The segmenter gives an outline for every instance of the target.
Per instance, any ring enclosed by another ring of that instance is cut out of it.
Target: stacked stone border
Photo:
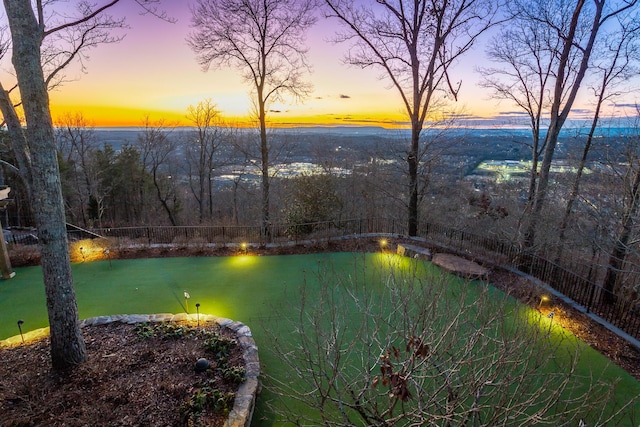
[[[236,339],[242,349],[246,372],[245,380],[240,386],[236,394],[234,405],[225,424],[225,427],[249,427],[251,422],[260,385],[259,379],[260,369],[258,350],[249,327],[240,322],[207,314],[191,314],[181,313],[177,314],[165,313],[158,314],[142,314],[102,316],[85,319],[80,322],[81,327],[108,324],[118,322],[128,324],[133,324],[149,322],[185,322],[216,323],[221,327],[231,329],[236,335]],[[24,334],[25,343],[49,336],[49,327],[31,331]],[[17,346],[22,344],[22,337],[19,335],[0,341],[0,348]]]

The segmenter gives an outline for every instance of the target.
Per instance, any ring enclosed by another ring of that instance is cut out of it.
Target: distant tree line
[[[55,136],[67,222],[87,229],[147,225],[255,225],[261,223],[261,171],[259,166],[260,148],[258,135],[254,130],[238,127],[225,121],[222,114],[210,99],[189,108],[186,116],[194,123],[192,128],[182,128],[162,120],[154,122],[147,118],[141,118],[141,129],[136,138],[116,146],[100,140],[95,130],[81,114],[65,115],[56,125]],[[275,221],[296,224],[374,216],[380,211],[391,217],[402,217],[402,171],[394,164],[389,165],[374,146],[369,153],[334,152],[340,141],[325,140],[315,143],[305,162],[317,168],[306,171],[284,171],[288,164],[301,158],[293,158],[299,136],[279,134],[273,129],[269,180],[272,186],[270,217]],[[7,210],[5,226],[33,226],[30,203],[19,178],[10,167],[5,166],[3,175],[6,183],[12,187],[13,202]],[[7,146],[11,141],[5,133],[3,140]]]

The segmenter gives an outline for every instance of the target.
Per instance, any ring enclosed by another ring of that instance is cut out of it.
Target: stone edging
[[[237,341],[242,348],[246,371],[245,381],[241,384],[236,394],[234,405],[225,424],[225,427],[250,427],[257,395],[259,388],[259,378],[260,368],[258,354],[258,350],[249,327],[240,322],[207,314],[190,314],[182,313],[178,314],[162,313],[145,315],[141,314],[103,316],[85,319],[80,322],[81,327],[107,324],[117,322],[132,324],[148,322],[168,322],[187,321],[214,322],[223,327],[229,328],[237,334]],[[25,342],[49,335],[49,327],[24,333]],[[22,339],[19,335],[0,341],[0,348],[21,345]]]

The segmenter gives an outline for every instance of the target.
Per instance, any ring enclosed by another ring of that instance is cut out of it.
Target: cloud
[[[365,125],[363,124],[372,125],[383,125],[402,126],[406,126],[411,124],[407,121],[401,121],[389,119],[385,120],[386,119],[374,119],[354,118],[350,116],[342,117],[337,118],[337,119],[348,123]]]
[[[583,109],[577,108],[571,110],[571,113],[578,114],[592,114],[593,112],[593,110],[589,109]]]
[[[350,99],[351,97],[351,96],[344,94],[340,94],[339,97],[341,99]]]
[[[633,108],[635,109],[638,105],[639,104],[633,103],[615,103],[611,105],[615,106],[613,107],[626,108]]]
[[[280,110],[276,110],[272,109],[268,111],[271,113],[279,113],[283,112]]]
[[[443,112],[443,116],[447,118],[469,119],[473,119],[480,118],[479,116],[466,113],[450,112]]]
[[[503,117],[516,116],[516,117],[520,116],[524,117],[528,116],[528,113],[524,111],[500,111],[502,112],[498,112],[497,117]]]

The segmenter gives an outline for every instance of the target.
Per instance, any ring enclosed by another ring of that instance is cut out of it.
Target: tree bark
[[[629,243],[631,239],[635,219],[640,208],[640,166],[635,173],[631,191],[631,200],[627,209],[624,213],[621,226],[621,231],[617,238],[610,256],[603,284],[604,291],[603,296],[603,302],[608,303],[614,303],[616,299],[616,286],[618,279],[618,275],[620,272],[629,249]]]
[[[408,236],[417,236],[419,214],[418,209],[419,204],[418,201],[419,192],[418,183],[418,167],[419,143],[421,130],[418,125],[413,124],[412,126],[411,149],[407,157],[409,177],[409,193],[408,216]]]
[[[534,247],[537,229],[542,219],[542,210],[547,198],[547,194],[550,176],[550,170],[560,132],[565,123],[586,73],[595,40],[602,23],[600,21],[604,3],[598,3],[592,22],[589,39],[586,45],[582,50],[582,56],[569,93],[565,97],[565,78],[571,67],[571,53],[574,46],[576,35],[585,1],[579,0],[575,5],[569,29],[559,61],[550,116],[550,122],[544,144],[544,153],[540,168],[540,172],[528,226],[524,235],[524,247]]]
[[[52,120],[49,107],[48,93],[40,61],[40,47],[44,33],[35,16],[30,2],[23,0],[3,0],[13,42],[13,53],[12,60],[18,80],[27,127],[26,132],[31,167],[34,172],[25,182],[31,182],[30,196],[38,231],[41,253],[41,259],[50,327],[52,368],[59,370],[70,368],[87,360],[85,345],[80,329],[68,248],[65,217]]]
[[[154,186],[156,190],[156,194],[160,203],[167,214],[172,226],[177,226],[177,221],[174,215],[172,210],[167,202],[167,198],[163,196],[163,194],[161,190],[161,186],[157,174],[157,167],[154,167],[152,172],[153,174],[153,180]]]
[[[263,235],[268,243],[270,237],[270,198],[269,194],[270,190],[269,167],[269,150],[266,126],[266,116],[265,105],[262,88],[259,88],[258,94],[259,112],[260,132],[261,154],[262,193],[262,223]]]
[[[559,229],[559,251],[557,255],[557,259],[561,259],[565,238],[566,240],[566,231],[569,225],[569,220],[573,210],[573,206],[579,194],[581,181],[586,165],[587,160],[599,121],[599,117],[604,97],[606,85],[605,81],[602,89],[599,94],[595,112],[591,127],[584,147],[576,175],[574,178],[565,210]]]

